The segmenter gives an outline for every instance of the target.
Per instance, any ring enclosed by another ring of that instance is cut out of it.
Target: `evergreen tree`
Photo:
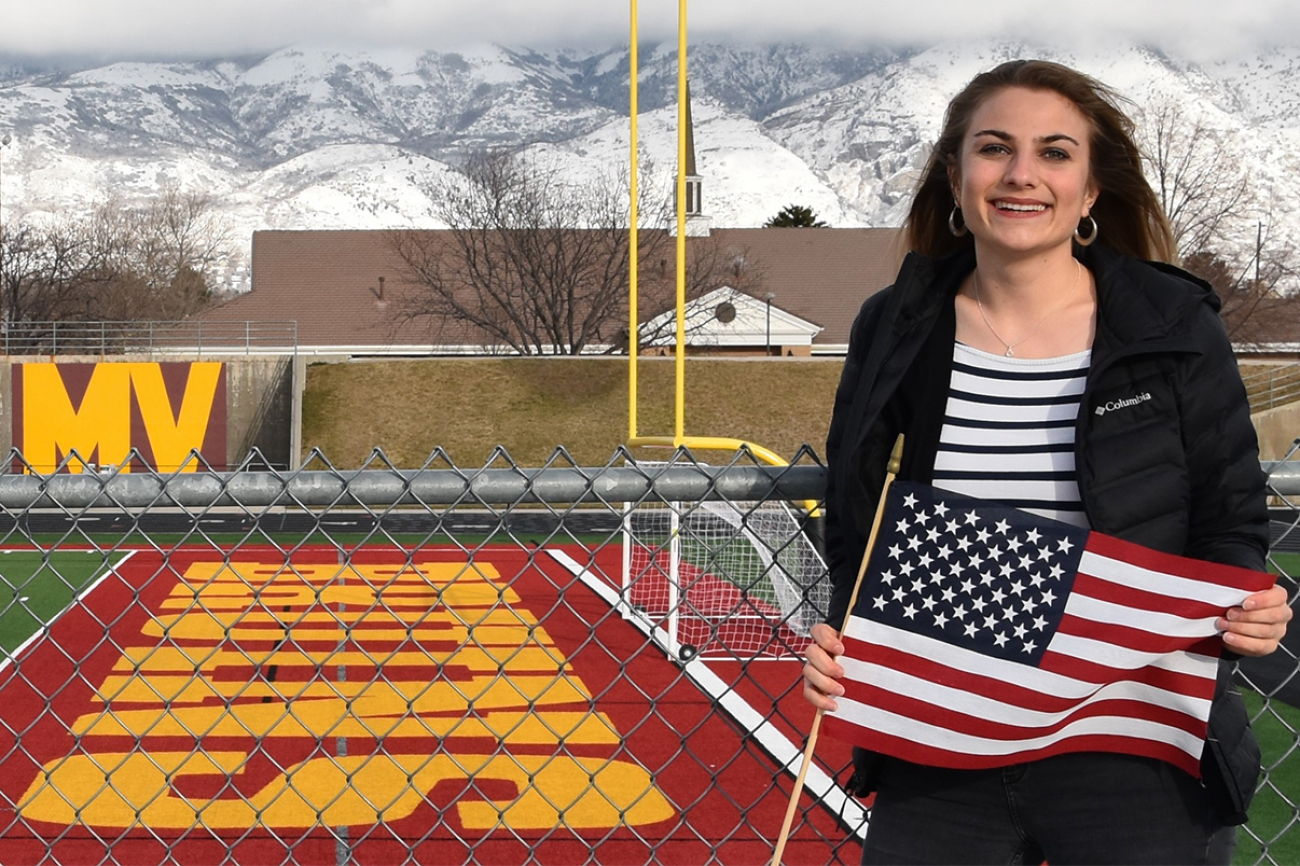
[[[816,215],[811,208],[792,204],[786,206],[775,216],[771,218],[765,223],[763,227],[780,227],[810,228],[827,227],[827,223],[818,219]]]

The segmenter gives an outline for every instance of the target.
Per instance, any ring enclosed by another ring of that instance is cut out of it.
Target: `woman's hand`
[[[833,698],[844,694],[844,688],[838,681],[844,674],[843,668],[835,659],[845,651],[835,629],[824,623],[819,623],[810,630],[814,643],[808,647],[804,669],[804,698],[819,710],[832,711],[838,708]]]
[[[1268,590],[1248,596],[1241,606],[1229,609],[1224,617],[1219,618],[1216,625],[1223,633],[1224,646],[1229,650],[1244,656],[1258,657],[1267,655],[1275,651],[1286,632],[1287,623],[1292,617],[1292,611],[1288,604],[1285,588],[1275,585]]]

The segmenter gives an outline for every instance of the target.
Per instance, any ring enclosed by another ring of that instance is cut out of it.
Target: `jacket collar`
[[[1096,277],[1098,300],[1098,321],[1093,358],[1113,352],[1146,351],[1198,351],[1182,325],[1201,303],[1217,312],[1222,304],[1209,283],[1172,265],[1139,260],[1102,246],[1081,248],[1079,257]],[[905,333],[916,325],[933,323],[944,304],[950,304],[962,281],[976,265],[973,249],[964,249],[939,259],[911,253],[905,259],[896,284],[905,291],[894,333]]]
[[[1086,248],[1080,258],[1093,272],[1096,278],[1098,295],[1098,316],[1097,341],[1113,347],[1145,347],[1178,350],[1194,349],[1193,341],[1188,337],[1184,323],[1202,303],[1217,313],[1221,306],[1218,296],[1207,282],[1172,265],[1138,260],[1103,247]]]

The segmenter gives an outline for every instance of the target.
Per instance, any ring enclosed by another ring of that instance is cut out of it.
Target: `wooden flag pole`
[[[875,545],[884,512],[887,495],[892,484],[900,470],[904,438],[901,433],[897,438],[890,457],[886,476],[864,553],[843,622],[838,631],[838,637],[842,639],[859,594],[869,560]],[[808,771],[814,752],[824,712],[820,707],[816,713],[808,736],[801,763],[774,852],[771,866],[780,866]]]

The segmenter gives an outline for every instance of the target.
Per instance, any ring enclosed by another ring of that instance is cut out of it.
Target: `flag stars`
[[[1069,578],[1071,560],[1079,555],[1082,535],[1063,536],[1054,530],[1023,521],[1011,511],[958,508],[934,499],[934,492],[902,491],[908,510],[892,514],[881,542],[876,595],[862,605],[873,617],[939,640],[950,640],[977,651],[1026,662],[1052,635],[1064,591],[1051,592]]]

